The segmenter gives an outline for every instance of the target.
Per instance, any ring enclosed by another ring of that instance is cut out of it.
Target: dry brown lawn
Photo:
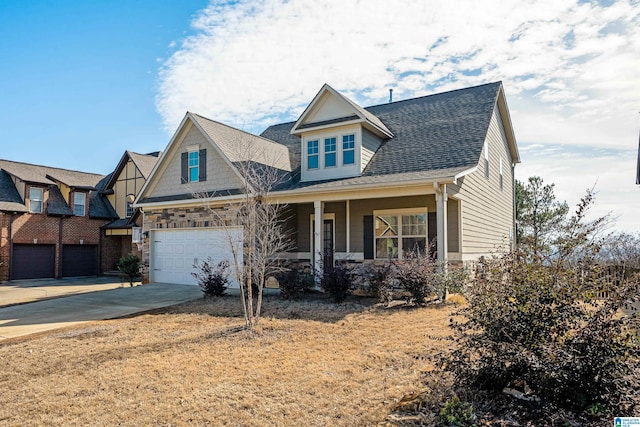
[[[356,299],[337,305],[320,298],[299,302],[286,302],[273,297],[265,297],[260,331],[253,335],[237,330],[241,324],[239,298],[228,296],[220,299],[196,301],[171,308],[128,318],[91,323],[34,337],[0,343],[0,425],[164,426],[199,425],[260,426],[370,426],[382,422],[399,399],[416,389],[431,368],[424,357],[448,346],[450,306],[423,308],[386,308],[374,306],[370,300]]]

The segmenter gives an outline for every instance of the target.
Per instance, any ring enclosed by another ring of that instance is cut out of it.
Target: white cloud
[[[394,88],[395,100],[499,80],[503,80],[517,138],[522,143],[560,144],[628,149],[638,142],[640,83],[640,2],[618,1],[609,6],[574,0],[437,1],[339,0],[241,0],[232,2],[214,1],[192,21],[195,35],[178,42],[176,52],[162,64],[156,103],[169,134],[173,132],[187,110],[254,132],[284,120],[295,120],[325,81],[365,106],[387,101],[389,88]],[[553,172],[569,174],[580,166],[569,158],[566,168]],[[601,164],[602,175],[619,166]],[[522,167],[535,167],[538,157]],[[601,162],[618,161],[604,157]],[[609,180],[600,177],[600,186]]]

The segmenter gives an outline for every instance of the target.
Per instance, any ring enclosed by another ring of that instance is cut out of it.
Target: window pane
[[[354,142],[354,135],[344,135],[343,138],[343,150],[353,149],[355,145]]]
[[[335,152],[336,150],[336,138],[327,138],[324,140],[325,144],[325,152]]]
[[[398,216],[376,216],[375,221],[375,235],[388,237],[389,236],[394,236],[394,237],[398,235]]]
[[[199,153],[197,152],[190,152],[189,155],[189,166],[191,167],[196,166],[196,168],[199,164]]]
[[[398,238],[376,238],[376,258],[398,259]]]
[[[402,232],[403,236],[426,236],[426,214],[417,214],[415,215],[402,215]]]
[[[411,255],[425,254],[426,242],[426,238],[423,237],[419,238],[402,238],[403,254],[403,259]]]
[[[308,156],[308,169],[317,169],[318,167],[318,155],[314,155],[312,156]]]
[[[343,164],[347,165],[348,164],[353,164],[355,163],[354,154],[354,150],[348,150],[343,152]]]
[[[189,170],[189,182],[198,182],[199,180],[199,169],[196,165],[196,167],[191,167]]]
[[[333,153],[326,153],[325,156],[325,167],[331,167],[336,166],[336,154],[335,152]]]
[[[307,148],[308,146],[307,154],[311,155],[316,154],[318,154],[318,141],[316,140],[312,140],[307,142]]]

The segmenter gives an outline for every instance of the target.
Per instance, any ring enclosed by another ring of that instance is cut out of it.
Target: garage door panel
[[[62,277],[94,276],[98,274],[98,245],[63,245],[62,262]]]
[[[13,244],[11,267],[11,278],[14,280],[24,279],[53,278],[55,275],[55,245],[49,245]]]
[[[229,250],[227,235],[225,230],[215,229],[191,229],[187,230],[153,230],[152,235],[150,261],[150,281],[155,282],[198,285],[191,275],[194,270],[193,265],[201,262],[210,256],[215,264],[224,259],[232,261],[232,256]],[[242,236],[239,229],[235,232],[238,237]]]

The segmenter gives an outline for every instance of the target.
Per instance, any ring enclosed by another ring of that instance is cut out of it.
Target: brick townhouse
[[[0,281],[39,278],[51,278],[96,275],[103,271],[101,250],[103,237],[101,227],[117,219],[118,215],[102,191],[110,176],[101,175],[9,161],[0,159]]]

